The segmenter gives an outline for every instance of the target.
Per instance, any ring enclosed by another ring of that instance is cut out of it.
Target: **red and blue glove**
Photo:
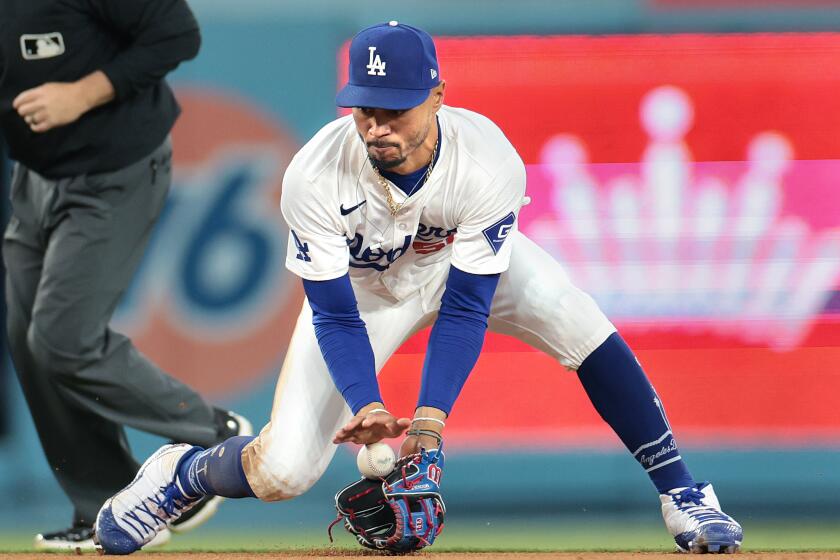
[[[345,528],[353,535],[362,546],[373,549],[404,553],[416,551],[432,544],[443,528],[445,506],[440,493],[440,486],[444,457],[440,450],[422,451],[400,459],[391,473],[379,481],[363,478],[351,484],[336,494],[335,501],[338,514],[336,522],[343,520]]]

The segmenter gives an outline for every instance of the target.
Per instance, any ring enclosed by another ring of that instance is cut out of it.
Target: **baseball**
[[[365,477],[371,479],[378,479],[387,475],[393,470],[396,460],[395,452],[390,446],[381,442],[362,446],[357,457],[357,465],[361,474]]]

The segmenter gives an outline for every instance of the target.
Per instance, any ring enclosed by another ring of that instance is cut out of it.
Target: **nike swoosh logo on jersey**
[[[341,203],[340,207],[340,211],[342,216],[345,216],[351,213],[366,203],[366,200],[363,200],[363,201],[356,205],[350,208],[345,209]]]

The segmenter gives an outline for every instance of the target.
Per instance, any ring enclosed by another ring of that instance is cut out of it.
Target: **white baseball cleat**
[[[703,553],[735,553],[740,549],[743,533],[741,526],[732,518],[721,511],[720,504],[712,486],[709,482],[704,482],[690,488],[679,488],[660,495],[662,513],[667,528],[673,537],[680,552]]]
[[[187,496],[176,477],[179,465],[184,455],[195,447],[185,444],[163,446],[142,465],[137,475],[130,484],[107,501],[100,510],[96,518],[94,540],[105,554],[129,554],[142,548],[163,534],[169,532],[169,525],[196,504],[198,500]]]

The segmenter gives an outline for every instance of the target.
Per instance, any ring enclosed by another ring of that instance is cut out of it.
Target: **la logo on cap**
[[[366,67],[368,68],[367,75],[373,75],[384,76],[386,75],[385,71],[386,63],[382,61],[379,54],[375,54],[376,48],[375,46],[369,46],[369,62]]]

